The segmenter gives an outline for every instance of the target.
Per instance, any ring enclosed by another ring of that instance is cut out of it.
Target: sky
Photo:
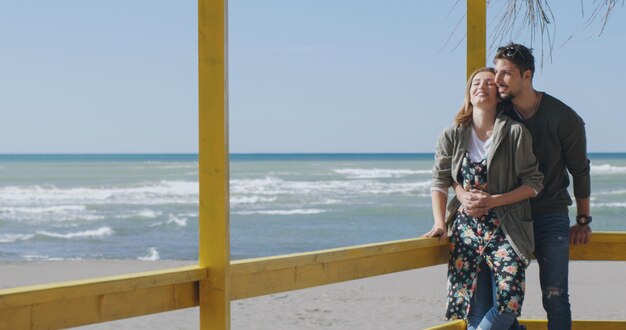
[[[433,152],[439,133],[449,124],[462,103],[465,83],[465,1],[395,1],[231,0],[228,5],[229,148],[231,153],[404,152]],[[36,0],[0,2],[0,153],[197,153],[197,1],[134,0],[130,1]],[[586,121],[589,152],[626,152],[626,110],[620,97],[624,92],[626,40],[626,7],[618,5],[601,36],[601,23],[584,24],[592,15],[594,5],[564,0],[551,0],[554,49],[550,60],[539,36],[524,30],[507,39],[534,47],[539,62],[534,83],[537,90],[545,91],[567,103]],[[488,64],[498,44],[492,45],[493,32],[504,1],[492,1],[488,9]]]

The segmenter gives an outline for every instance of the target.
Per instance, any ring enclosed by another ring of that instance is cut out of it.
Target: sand
[[[443,323],[446,269],[444,265],[312,288],[235,301],[231,303],[231,329],[343,329],[419,329]],[[577,261],[570,264],[570,294],[574,319],[617,320],[626,320],[626,308],[623,303],[626,298],[626,262],[611,262]],[[0,264],[0,287],[4,288],[135,272],[192,265],[195,261],[83,261],[38,262],[13,264]],[[197,329],[199,308],[182,310],[81,327],[77,329]],[[527,273],[527,296],[524,306],[523,318],[546,319],[541,304],[537,264],[533,262]]]

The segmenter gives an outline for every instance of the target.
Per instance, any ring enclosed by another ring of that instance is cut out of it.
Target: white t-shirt
[[[485,141],[480,140],[474,128],[472,127],[470,139],[468,143],[468,149],[469,157],[472,162],[479,162],[486,158],[486,157],[489,152],[492,145],[493,139],[493,135],[491,136]]]
[[[493,139],[493,135],[491,136],[485,141],[480,140],[475,131],[473,127],[471,133],[470,141],[468,141],[468,145],[467,149],[469,154],[469,157],[472,162],[479,162],[485,159],[490,150],[492,146]],[[434,187],[431,188],[431,193],[434,191],[439,191],[443,193],[447,196],[448,194],[448,190]],[[538,193],[535,189],[534,193],[535,197]]]
[[[480,140],[476,133],[475,129],[472,126],[470,139],[468,142],[467,150],[469,154],[469,157],[472,162],[479,162],[485,159],[491,148],[493,140],[493,135],[491,136],[485,141]],[[431,193],[434,191],[439,191],[443,193],[447,196],[449,191],[440,188],[432,187],[431,189]]]

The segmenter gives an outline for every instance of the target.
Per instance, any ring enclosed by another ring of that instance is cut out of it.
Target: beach
[[[346,282],[234,301],[231,304],[231,329],[332,329],[336,330],[361,329],[421,329],[445,322],[442,315],[444,310],[446,273],[445,265],[430,267]],[[626,284],[623,280],[626,269],[626,262],[586,261],[575,261],[570,263],[570,295],[574,320],[626,320],[626,310],[623,305],[623,299],[626,295]],[[84,260],[71,261],[58,261],[7,263],[0,265],[0,287],[5,288],[129,273],[192,265],[195,261]],[[199,325],[198,307],[182,310],[139,317],[80,327],[77,329],[197,329]],[[541,304],[537,263],[533,262],[527,272],[527,294],[523,309],[523,319],[546,319]]]
[[[198,254],[198,155],[113,155],[0,155],[0,223],[0,288],[48,283],[194,265]],[[230,160],[230,243],[232,260],[287,254],[411,238],[426,232],[433,225],[429,191],[433,154],[251,154],[232,156]],[[445,265],[248,299],[233,301],[231,307],[232,329],[419,329],[443,323],[446,276]],[[626,262],[573,262],[571,272],[571,298],[575,319],[626,319],[626,311],[621,300],[626,294],[622,278],[626,273]],[[592,206],[595,231],[625,231],[626,225],[623,220],[626,207],[626,153],[618,154],[592,154],[591,173],[593,177]],[[198,308],[183,310],[88,326],[84,329],[198,329]],[[538,282],[537,265],[534,261],[528,271],[528,294],[523,309],[524,317],[545,319]]]

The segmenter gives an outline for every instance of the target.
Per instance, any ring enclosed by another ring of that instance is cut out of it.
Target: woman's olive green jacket
[[[487,157],[487,192],[492,195],[505,193],[511,191],[524,184],[529,186],[539,193],[543,187],[543,175],[538,169],[538,163],[533,153],[531,136],[529,131],[521,124],[503,114],[499,114],[495,121],[492,146]],[[462,161],[466,154],[472,128],[471,124],[448,127],[443,131],[439,138],[436,150],[431,187],[441,189],[445,191],[452,186],[453,182],[458,182]],[[496,207],[495,212],[501,223],[501,227],[518,254],[528,262],[531,254],[534,250],[534,240],[530,205],[528,199],[515,203]],[[447,208],[449,214],[446,222],[449,229],[461,204],[455,195],[450,201]]]

